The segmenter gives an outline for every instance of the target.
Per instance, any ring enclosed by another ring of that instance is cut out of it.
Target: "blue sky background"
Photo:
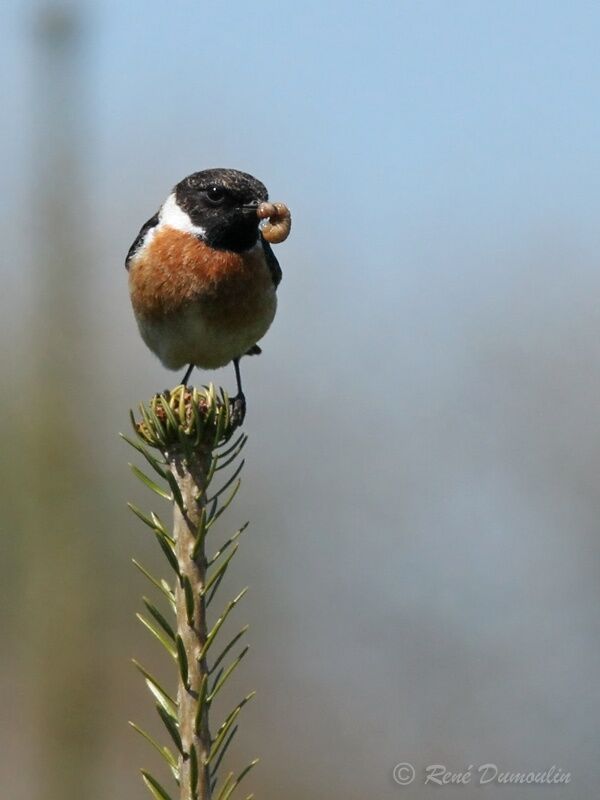
[[[264,342],[264,355],[243,365],[249,405],[249,468],[237,515],[251,518],[257,533],[242,555],[238,579],[252,584],[248,608],[256,649],[247,677],[260,691],[239,754],[264,756],[253,787],[262,797],[429,798],[435,794],[420,782],[401,790],[390,778],[397,761],[465,767],[490,760],[510,769],[541,769],[557,764],[575,776],[569,787],[543,789],[545,796],[588,800],[598,787],[597,728],[600,425],[598,421],[600,334],[598,255],[600,248],[600,5],[586,2],[342,2],[174,3],[105,0],[81,5],[84,33],[79,74],[83,102],[64,129],[76,131],[82,177],[68,231],[80,247],[80,267],[70,277],[84,321],[58,352],[31,331],[45,306],[37,291],[46,265],[33,205],[43,172],[45,131],[38,114],[45,85],[35,58],[34,4],[7,0],[0,9],[3,122],[0,155],[4,338],[8,371],[17,387],[29,385],[47,346],[50,363],[66,356],[62,383],[85,384],[94,398],[94,431],[80,434],[101,472],[102,507],[93,504],[102,562],[110,567],[116,594],[105,635],[115,655],[105,665],[106,701],[98,718],[99,758],[92,796],[145,796],[134,772],[149,756],[120,723],[148,705],[125,661],[142,637],[131,618],[141,591],[127,570],[130,553],[147,547],[123,509],[130,490],[115,432],[125,426],[127,408],[179,378],[164,371],[138,339],[127,296],[124,256],[142,222],[154,213],[174,183],[192,170],[227,165],[253,173],[293,210],[293,236],[276,250],[284,271],[278,318]],[[39,711],[30,707],[18,736],[5,734],[12,798],[38,797],[18,771]],[[521,788],[487,787],[486,797],[521,800]],[[5,684],[19,685],[20,666],[8,663]],[[233,389],[231,370],[207,376]],[[59,180],[53,193],[59,208],[68,188]],[[482,788],[461,789],[461,800],[480,797]],[[48,319],[62,320],[59,306],[46,308]]]

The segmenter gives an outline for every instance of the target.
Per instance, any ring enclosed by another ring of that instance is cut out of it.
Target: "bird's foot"
[[[230,399],[230,411],[232,424],[236,427],[238,427],[242,425],[244,421],[246,413],[246,401],[245,396],[242,392]]]

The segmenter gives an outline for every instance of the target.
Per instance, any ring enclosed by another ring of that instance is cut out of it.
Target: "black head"
[[[268,199],[268,193],[264,185],[249,174],[231,169],[216,168],[193,173],[177,184],[174,190],[178,206],[187,214],[193,224],[204,228],[206,242],[212,247],[240,252],[250,248],[257,242],[259,219],[256,213],[257,206]]]

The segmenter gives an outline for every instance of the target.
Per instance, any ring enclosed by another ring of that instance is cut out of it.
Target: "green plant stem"
[[[207,704],[199,711],[199,705],[202,701],[202,687],[208,679],[206,657],[200,657],[207,635],[206,606],[203,591],[206,579],[207,561],[203,542],[193,555],[199,532],[202,511],[206,502],[206,485],[212,459],[211,448],[199,446],[192,454],[176,449],[168,453],[169,466],[180,490],[185,511],[174,502],[174,525],[175,551],[180,572],[176,587],[177,634],[180,638],[186,655],[187,669],[180,669],[177,698],[179,710],[179,729],[183,753],[179,755],[180,800],[210,800],[211,794],[208,760],[211,744]],[[187,597],[183,587],[187,580],[192,591]],[[189,595],[193,596],[193,612],[190,619]],[[193,767],[194,752],[197,763],[197,771]]]
[[[222,612],[209,629],[206,612],[237,549],[245,524],[223,544],[211,544],[211,560],[207,559],[205,541],[207,534],[213,539],[213,526],[231,504],[239,487],[241,466],[207,499],[208,487],[217,472],[230,464],[241,452],[247,438],[242,433],[232,446],[231,439],[240,423],[234,416],[227,396],[222,390],[218,395],[212,385],[201,390],[180,386],[153,397],[149,404],[140,406],[141,420],[131,419],[138,441],[124,437],[147,461],[164,486],[132,464],[133,474],[156,496],[173,504],[174,524],[171,532],[154,512],[148,514],[129,503],[131,510],[153,533],[175,577],[174,590],[168,581],[157,578],[136,562],[137,566],[175,612],[174,624],[148,598],[143,597],[148,616],[138,615],[142,623],[176,661],[178,669],[178,687],[175,699],[140,663],[136,664],[156,702],[157,711],[176,749],[176,754],[133,723],[132,727],[150,743],[163,758],[179,786],[179,800],[228,800],[257,761],[253,760],[235,777],[231,771],[219,782],[218,769],[238,727],[237,722],[241,710],[255,693],[248,693],[230,712],[211,738],[208,713],[213,699],[231,677],[247,651],[247,647],[214,672],[246,630],[246,626],[220,651],[215,642],[224,623],[245,593],[245,588],[226,604]],[[147,770],[141,770],[143,781],[155,800],[172,800],[171,795]],[[212,666],[209,672],[206,657],[210,649]],[[155,457],[151,449],[157,449],[163,457]]]

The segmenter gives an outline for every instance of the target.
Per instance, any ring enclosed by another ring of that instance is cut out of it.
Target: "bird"
[[[156,214],[143,224],[126,257],[130,297],[136,322],[143,341],[166,368],[176,370],[188,366],[181,384],[186,385],[194,368],[215,369],[233,362],[237,387],[232,403],[240,421],[244,419],[246,408],[239,363],[243,355],[257,355],[262,352],[258,343],[267,332],[275,316],[277,304],[277,289],[282,279],[282,270],[270,244],[283,241],[289,233],[292,217],[284,203],[270,203],[265,185],[248,173],[228,168],[214,168],[192,173],[176,184]]]

